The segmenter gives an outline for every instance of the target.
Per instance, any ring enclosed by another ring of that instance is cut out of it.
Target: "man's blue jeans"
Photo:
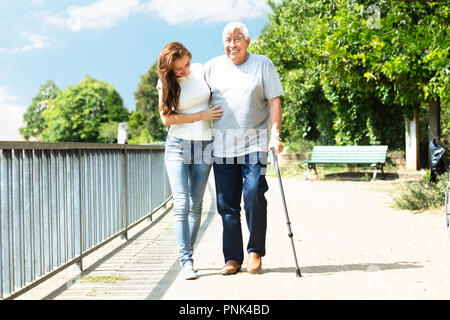
[[[203,160],[203,151],[213,141],[197,141],[185,140],[169,135],[166,140],[165,161],[167,171],[173,197],[173,223],[175,235],[179,251],[179,260],[182,267],[186,262],[193,263],[193,249],[199,229],[201,218],[203,196],[206,186],[211,168],[211,164]]]
[[[265,243],[267,224],[267,202],[264,195],[268,188],[267,182],[265,176],[267,153],[261,152],[260,153],[248,154],[243,157],[233,158],[215,158],[214,166],[214,171],[217,200],[217,209],[222,218],[223,226],[223,252],[225,262],[229,260],[236,260],[240,266],[244,260],[243,249],[243,242],[240,216],[241,206],[240,208],[242,194],[243,196],[246,220],[250,234],[247,246],[247,253],[256,252],[261,256],[265,256]]]

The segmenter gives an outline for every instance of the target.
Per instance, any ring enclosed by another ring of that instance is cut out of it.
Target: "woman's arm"
[[[166,126],[178,124],[183,124],[203,120],[217,120],[221,118],[223,110],[218,109],[222,106],[219,105],[212,108],[202,111],[190,114],[184,114],[176,113],[168,115],[163,115],[160,110],[160,115],[163,125]],[[159,106],[162,102],[161,94],[161,90],[162,89],[158,88],[159,98]]]

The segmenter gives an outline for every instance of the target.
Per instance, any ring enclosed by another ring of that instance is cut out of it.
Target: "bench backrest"
[[[371,163],[369,164],[378,163],[383,163],[386,161],[387,145],[382,145],[380,146],[315,146],[312,151],[311,162],[321,163]]]

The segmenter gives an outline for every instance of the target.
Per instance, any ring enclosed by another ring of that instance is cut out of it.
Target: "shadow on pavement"
[[[324,177],[327,180],[350,181],[367,181],[371,179],[373,174],[373,172],[343,172],[339,173],[325,174]],[[384,180],[389,181],[398,180],[401,176],[397,173],[385,173],[384,175],[380,172],[376,175],[376,180]]]
[[[353,271],[364,271],[368,272],[388,270],[402,269],[417,268],[422,268],[422,266],[417,264],[419,262],[395,262],[393,263],[367,263],[355,264],[333,265],[307,266],[300,266],[301,274],[308,273],[312,274],[319,273],[331,273]],[[295,275],[296,271],[295,267],[283,267],[279,268],[271,268],[263,269],[263,273],[291,273]]]
[[[178,275],[181,270],[179,261],[176,259],[170,268],[166,273],[156,285],[147,297],[146,300],[160,300],[164,295],[171,285],[176,279]],[[197,238],[196,243],[199,243],[208,227],[213,220],[215,213],[209,212],[206,219],[201,226]]]
[[[93,272],[100,265],[112,257],[133,244],[139,237],[157,224],[161,220],[173,209],[173,205],[171,205],[163,211],[152,223],[141,230],[131,237],[124,243],[115,248],[110,252],[97,261],[91,265],[85,270],[80,273],[81,274],[75,277],[75,278],[70,280],[43,298],[42,300],[52,300],[69,288],[76,281],[83,276],[87,276]]]

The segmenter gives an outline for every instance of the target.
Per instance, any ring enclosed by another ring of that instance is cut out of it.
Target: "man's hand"
[[[279,133],[272,133],[270,138],[269,147],[269,153],[272,147],[276,150],[275,151],[276,155],[278,155],[283,151],[284,147],[280,139]]]

